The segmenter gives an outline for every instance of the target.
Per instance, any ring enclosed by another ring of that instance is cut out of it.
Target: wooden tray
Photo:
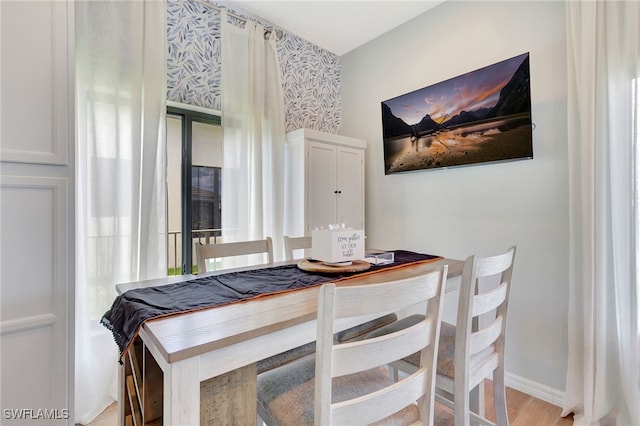
[[[311,272],[328,273],[343,273],[364,271],[370,268],[372,266],[369,262],[362,260],[354,260],[351,265],[336,266],[324,264],[322,261],[313,261],[308,259],[300,260],[297,265],[300,269]]]

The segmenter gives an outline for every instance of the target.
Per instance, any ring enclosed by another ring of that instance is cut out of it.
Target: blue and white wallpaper
[[[167,65],[167,80],[168,100],[214,109],[220,111],[220,15],[218,11],[190,0],[168,0],[167,21],[168,54]],[[336,134],[340,127],[340,113],[341,109],[340,92],[340,57],[285,31],[283,38],[277,41],[278,52],[282,74],[287,131],[304,127]]]

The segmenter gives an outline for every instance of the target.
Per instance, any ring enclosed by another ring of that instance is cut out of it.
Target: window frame
[[[181,169],[181,207],[182,213],[181,222],[182,244],[182,274],[190,274],[192,270],[193,259],[192,246],[192,196],[191,192],[192,180],[192,154],[193,122],[199,122],[212,125],[221,126],[221,116],[186,109],[172,106],[167,106],[167,116],[180,117],[181,121],[182,154]]]

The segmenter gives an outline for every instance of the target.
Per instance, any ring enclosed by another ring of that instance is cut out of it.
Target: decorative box
[[[394,252],[372,252],[367,254],[365,260],[374,265],[382,265],[389,264],[394,262]]]
[[[319,260],[328,263],[340,263],[363,259],[364,255],[365,238],[363,230],[321,230],[312,230],[312,259]]]

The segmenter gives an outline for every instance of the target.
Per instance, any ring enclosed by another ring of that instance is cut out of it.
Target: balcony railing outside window
[[[182,264],[182,240],[180,231],[174,231],[172,232],[168,232],[167,239],[167,253],[168,275],[182,275],[183,273],[181,266]],[[192,252],[195,253],[195,244],[199,242],[205,244],[211,244],[220,242],[221,229],[203,229],[201,230],[192,230],[192,236],[191,240],[192,248]],[[192,270],[183,272],[187,274],[197,272],[197,261],[195,256],[192,257]]]

